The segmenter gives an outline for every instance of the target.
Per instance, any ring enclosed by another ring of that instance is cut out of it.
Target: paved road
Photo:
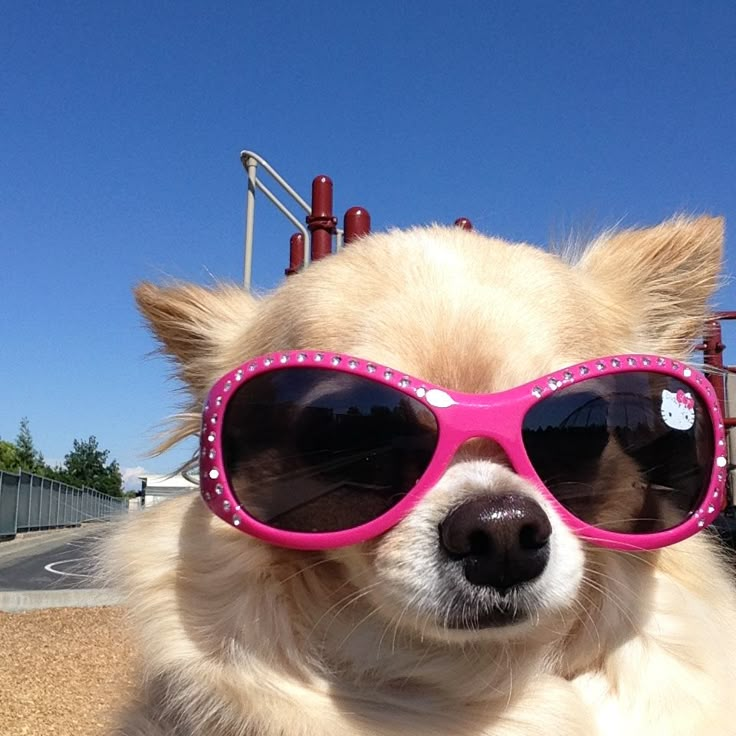
[[[100,534],[107,531],[107,525],[97,524],[88,527],[60,532],[39,532],[39,538],[0,543],[0,591],[50,591],[99,587],[90,572],[93,563],[92,546]],[[42,538],[44,534],[49,534],[47,539]]]

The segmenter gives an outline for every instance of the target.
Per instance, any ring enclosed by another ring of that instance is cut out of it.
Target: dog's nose
[[[514,586],[537,577],[544,571],[549,555],[549,541],[552,531],[546,512],[531,498],[522,494],[509,493],[497,496],[488,496],[468,501],[455,509],[442,521],[439,528],[441,545],[452,558],[462,560],[465,578],[474,585],[494,587],[503,593]]]

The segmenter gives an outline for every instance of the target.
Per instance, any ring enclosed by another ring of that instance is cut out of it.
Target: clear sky
[[[478,230],[544,244],[574,228],[590,233],[613,224],[653,224],[677,211],[721,213],[735,230],[736,6],[733,2],[385,2],[101,2],[0,1],[0,172],[0,438],[14,439],[21,417],[28,416],[35,441],[48,460],[62,459],[74,440],[94,434],[125,469],[166,473],[184,459],[191,446],[152,460],[145,456],[157,423],[174,410],[176,399],[164,360],[145,357],[155,347],[135,311],[130,291],[137,280],[176,277],[202,282],[241,279],[245,178],[238,157],[244,147],[261,153],[307,196],[312,177],[323,172],[335,179],[337,212],[357,203],[370,209],[375,229],[470,217]],[[287,261],[289,228],[260,207],[254,282],[264,289],[278,284]],[[727,285],[719,294],[719,306],[736,310],[736,291]],[[736,263],[732,245],[726,269],[733,274]]]

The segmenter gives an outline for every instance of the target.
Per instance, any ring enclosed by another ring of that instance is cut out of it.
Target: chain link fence
[[[19,533],[77,526],[87,521],[100,520],[113,520],[128,511],[128,500],[111,496],[89,488],[76,488],[60,482],[25,472],[15,474],[0,470],[0,539],[12,538]]]

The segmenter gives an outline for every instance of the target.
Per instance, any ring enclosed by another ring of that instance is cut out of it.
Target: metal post
[[[294,233],[290,239],[290,250],[289,267],[285,271],[285,275],[288,276],[295,274],[303,268],[304,262],[304,236],[300,233]]]
[[[32,530],[32,505],[33,491],[32,476],[29,476],[29,490],[28,513],[28,531]],[[23,471],[20,471],[21,477]]]
[[[48,495],[47,523],[47,528],[52,528],[51,519],[51,511],[52,497],[53,483],[49,478],[48,483],[48,489],[47,487]]]
[[[346,211],[344,218],[344,239],[345,245],[348,245],[356,240],[370,233],[371,225],[371,220],[370,215],[367,210],[361,207],[352,207]]]
[[[704,361],[707,365],[715,367],[717,371],[710,371],[708,376],[710,380],[724,416],[727,416],[725,401],[725,378],[723,357],[723,353],[725,346],[722,341],[722,330],[720,321],[716,319],[706,322],[706,326],[704,341]]]
[[[248,182],[246,202],[246,220],[244,250],[244,286],[246,290],[250,290],[252,275],[252,262],[253,246],[254,224],[254,216],[256,185],[256,178],[257,160],[247,155],[244,162],[247,172],[248,178]]]
[[[22,474],[18,473],[17,479],[16,494],[16,506],[14,528],[14,535],[16,535],[18,530],[18,521],[19,511],[20,495],[21,479],[21,475]]]
[[[332,236],[338,220],[332,214],[333,200],[333,183],[329,177],[322,175],[314,178],[312,185],[312,203],[311,214],[307,216],[306,221],[311,234],[311,254],[312,260],[318,260],[330,254],[332,250]]]

